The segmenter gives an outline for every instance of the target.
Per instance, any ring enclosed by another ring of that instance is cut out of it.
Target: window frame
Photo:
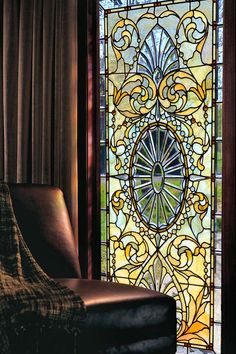
[[[98,35],[97,33],[99,12],[98,1],[90,0],[80,0],[78,8],[78,35],[79,39],[78,54],[79,71],[78,76],[78,114],[79,120],[78,129],[79,179],[79,245],[82,274],[86,277],[99,279],[101,270],[100,241],[100,194],[99,155],[99,112],[99,67]],[[224,0],[224,28],[223,71],[223,169],[222,173],[223,187],[222,205],[223,209],[222,230],[222,330],[222,354],[229,354],[235,346],[234,339],[236,329],[235,320],[236,307],[232,287],[235,282],[236,256],[236,233],[235,212],[236,208],[235,177],[236,173],[235,164],[235,101],[236,97],[235,92],[235,0]]]
[[[222,262],[223,260],[222,269],[222,354],[229,354],[235,346],[234,338],[236,329],[235,322],[235,317],[236,309],[234,295],[232,289],[232,285],[236,280],[235,274],[236,264],[235,260],[236,244],[236,236],[235,211],[236,205],[235,201],[236,197],[235,188],[235,175],[236,171],[235,166],[235,138],[236,134],[235,127],[235,40],[235,2],[230,0],[224,0],[224,33],[223,56],[223,170],[222,177],[223,181],[222,196],[223,225],[222,234]]]

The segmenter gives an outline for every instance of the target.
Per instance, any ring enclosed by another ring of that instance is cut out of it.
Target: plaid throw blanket
[[[77,347],[79,345],[76,338],[82,321],[85,316],[85,311],[83,301],[70,290],[56,283],[46,275],[34,259],[24,241],[16,221],[13,210],[9,190],[7,184],[0,182],[0,354],[20,354],[49,353],[78,354]]]

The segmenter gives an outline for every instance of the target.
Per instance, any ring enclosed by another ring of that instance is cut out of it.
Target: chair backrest
[[[76,250],[74,237],[67,209],[62,191],[58,188],[46,185],[30,184],[9,184],[13,207],[17,221],[25,241],[34,257],[43,270],[51,277],[56,278],[74,278],[81,277],[80,268],[78,257]]]

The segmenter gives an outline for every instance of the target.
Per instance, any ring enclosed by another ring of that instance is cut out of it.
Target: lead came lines
[[[170,226],[172,222],[178,215],[183,198],[183,191],[186,186],[186,181],[184,161],[179,143],[173,132],[169,133],[170,128],[166,125],[155,124],[150,127],[147,127],[140,135],[133,150],[130,168],[130,182],[133,188],[133,202],[141,220],[152,228],[163,230]],[[141,172],[150,172],[144,174]],[[157,211],[155,216],[154,210]]]

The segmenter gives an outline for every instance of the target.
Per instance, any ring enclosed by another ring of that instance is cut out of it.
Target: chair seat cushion
[[[60,283],[68,287],[81,296],[87,308],[87,317],[84,324],[83,329],[82,341],[86,342],[87,348],[87,353],[90,353],[88,348],[90,345],[96,348],[108,347],[108,346],[121,344],[125,345],[130,343],[141,342],[162,337],[166,339],[170,338],[171,342],[175,343],[176,323],[176,315],[175,300],[169,296],[150,290],[133,286],[96,280],[66,279],[55,279]],[[166,354],[171,353],[171,351],[166,351]]]

